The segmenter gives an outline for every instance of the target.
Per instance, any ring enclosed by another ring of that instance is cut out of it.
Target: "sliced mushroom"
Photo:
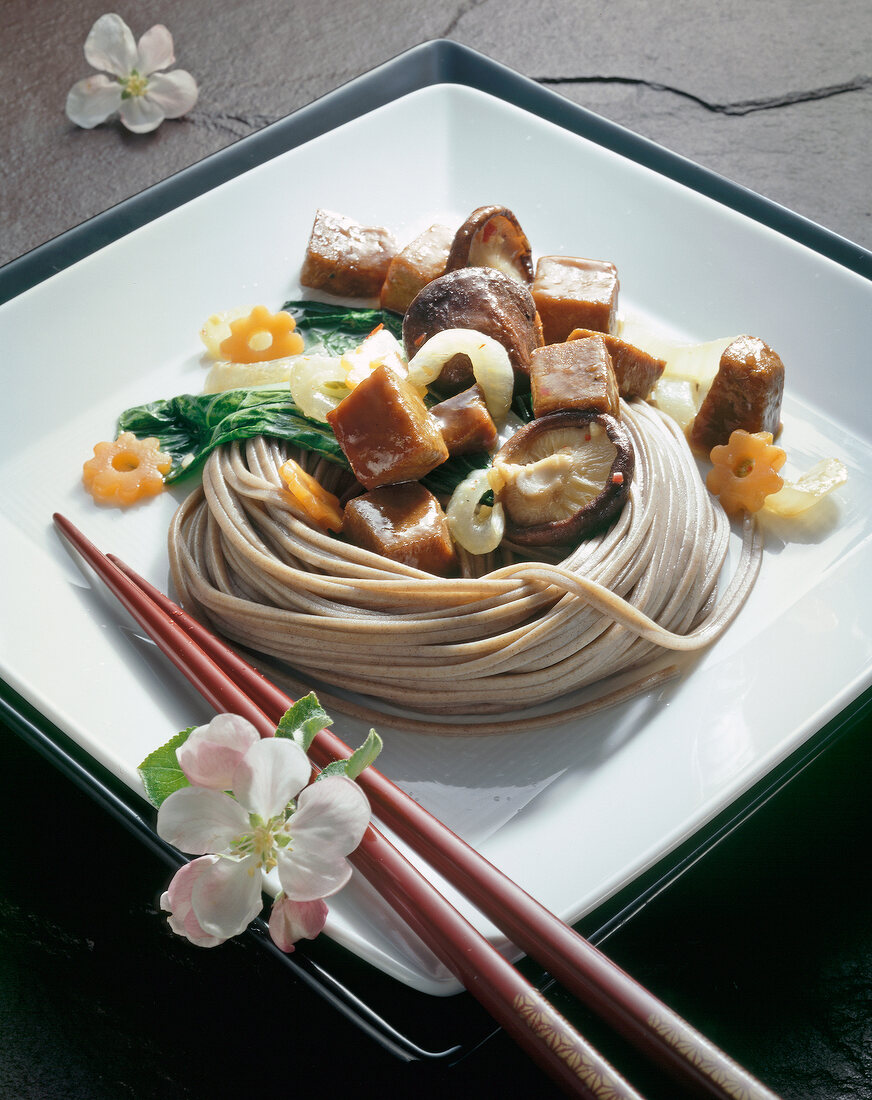
[[[514,213],[505,207],[490,205],[475,209],[456,233],[445,267],[446,272],[466,267],[478,266],[496,269],[524,284],[532,283],[533,277],[532,250],[529,242]]]
[[[506,514],[508,540],[521,545],[548,545],[586,538],[607,526],[621,511],[629,493],[635,462],[631,438],[619,421],[609,414],[596,414],[589,410],[566,410],[535,419],[513,435],[496,456],[490,478],[496,499],[502,504]]]
[[[482,267],[468,267],[449,272],[432,281],[419,292],[406,311],[403,323],[403,339],[409,359],[435,334],[446,329],[472,329],[495,339],[505,347],[516,376],[527,387],[532,350],[542,344],[541,329],[532,296],[526,287],[498,271]],[[439,378],[439,388],[449,393],[469,387],[473,380],[472,365],[467,355],[456,355],[443,368]]]

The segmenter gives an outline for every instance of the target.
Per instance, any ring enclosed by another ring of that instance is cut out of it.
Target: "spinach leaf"
[[[129,431],[140,437],[153,436],[159,440],[161,450],[171,455],[174,463],[164,480],[170,484],[186,473],[199,468],[212,450],[223,443],[251,438],[258,435],[277,437],[314,452],[347,468],[347,460],[328,425],[305,417],[294,403],[287,388],[258,390],[236,389],[217,394],[185,395],[153,402],[126,410],[119,419],[119,431]]]
[[[379,309],[359,309],[317,301],[293,300],[285,303],[281,308],[292,315],[296,323],[296,331],[302,335],[307,349],[317,345],[323,347],[325,354],[337,356],[359,345],[366,336],[379,324],[383,324],[397,339],[402,340],[402,315]]]

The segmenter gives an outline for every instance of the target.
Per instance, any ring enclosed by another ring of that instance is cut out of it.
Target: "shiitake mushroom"
[[[506,514],[506,538],[517,545],[536,546],[553,545],[586,538],[607,527],[620,512],[628,497],[636,459],[629,435],[619,420],[607,413],[597,414],[590,410],[568,410],[555,412],[531,421],[513,435],[495,456],[490,482]]]
[[[527,284],[532,283],[534,275],[530,243],[513,212],[502,206],[488,205],[477,208],[460,227],[455,235],[445,266],[445,273],[466,267],[479,266],[498,270],[518,281]]]
[[[542,345],[541,328],[533,299],[528,288],[499,271],[484,267],[465,267],[444,274],[425,286],[408,307],[403,319],[403,339],[409,359],[435,334],[446,329],[471,329],[492,337],[506,348],[516,377],[526,389],[529,384],[530,357],[534,348]],[[474,380],[468,355],[456,355],[443,366],[437,385],[439,389],[449,393],[469,387]]]

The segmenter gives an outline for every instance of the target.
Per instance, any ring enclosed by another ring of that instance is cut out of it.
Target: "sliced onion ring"
[[[307,355],[297,359],[291,371],[290,382],[290,389],[293,400],[306,417],[326,422],[326,414],[336,407],[350,391],[346,384],[346,371],[339,359],[321,355]]]
[[[491,337],[472,329],[455,328],[442,330],[431,337],[409,361],[409,381],[416,385],[429,385],[438,378],[445,363],[457,354],[464,354],[470,359],[475,379],[483,392],[488,410],[496,423],[500,424],[508,412],[513,395],[514,377],[508,353],[503,345]]]
[[[808,470],[794,482],[785,482],[784,486],[777,492],[768,496],[765,501],[765,508],[781,516],[788,517],[797,516],[813,506],[834,489],[843,484],[847,479],[847,470],[843,463],[834,457],[822,460]]]
[[[472,472],[457,486],[447,506],[446,513],[452,538],[471,554],[487,554],[496,549],[502,540],[505,530],[505,515],[502,505],[496,503],[492,506],[481,505],[482,497],[491,490],[488,468]]]

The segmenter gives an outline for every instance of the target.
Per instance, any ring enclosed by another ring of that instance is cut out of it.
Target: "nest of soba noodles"
[[[169,535],[172,576],[183,605],[229,640],[286,668],[297,684],[322,685],[367,698],[362,703],[331,697],[330,706],[406,729],[490,733],[553,724],[646,687],[667,651],[688,652],[710,645],[732,621],[755,580],[762,554],[754,521],[746,521],[741,555],[733,575],[717,594],[730,536],[729,519],[707,492],[682,433],[672,420],[645,403],[622,403],[622,418],[636,451],[636,468],[629,500],[609,530],[565,550],[563,559],[533,560],[530,551],[503,547],[485,558],[463,556],[463,576],[444,579],[401,565],[312,528],[284,488],[278,467],[292,456],[329,489],[342,492],[346,470],[265,436],[219,449],[207,460],[202,485],[180,506]],[[400,722],[376,709],[380,702],[421,713]],[[617,693],[606,681],[631,669],[639,673]],[[576,693],[595,684],[603,688],[598,692]]]

